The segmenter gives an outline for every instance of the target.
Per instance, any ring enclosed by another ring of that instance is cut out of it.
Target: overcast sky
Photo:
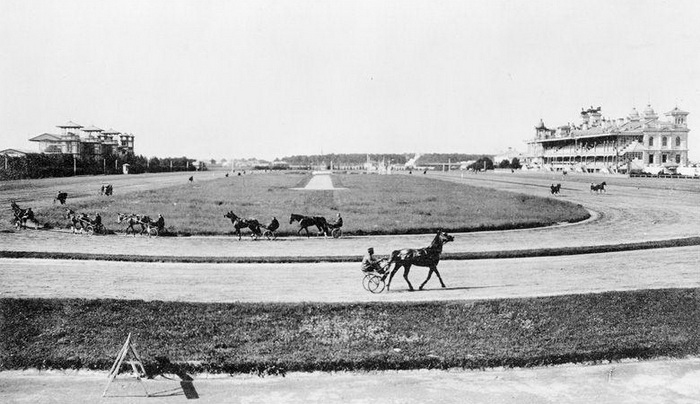
[[[295,154],[451,152],[494,153],[512,147],[524,152],[540,117],[549,127],[578,121],[581,107],[601,106],[604,117],[625,117],[634,106],[641,112],[649,102],[659,115],[676,107],[689,111],[691,159],[700,160],[700,1],[422,1],[402,0],[304,1],[64,0],[58,1],[0,0],[0,148],[35,149],[27,139],[45,132],[60,133],[56,125],[68,121],[134,133],[136,154],[201,158],[272,158]]]

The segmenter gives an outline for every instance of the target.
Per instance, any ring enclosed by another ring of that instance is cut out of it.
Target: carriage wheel
[[[362,284],[364,289],[368,291],[370,290],[369,287],[370,278],[371,278],[375,275],[370,273],[371,274],[367,274],[363,277]]]
[[[149,237],[152,236],[158,236],[158,230],[159,229],[150,227],[147,232],[148,232]]]
[[[87,234],[89,235],[93,235],[95,231],[94,226],[92,225],[88,225],[86,229]]]
[[[275,240],[277,237],[276,233],[269,230],[267,230],[264,232],[264,236],[269,240]]]
[[[335,238],[340,238],[342,235],[342,230],[339,228],[334,228],[331,233],[332,237]]]
[[[369,279],[368,288],[369,286],[369,291],[373,293],[380,293],[384,290],[385,286],[385,283],[381,276],[374,275]]]

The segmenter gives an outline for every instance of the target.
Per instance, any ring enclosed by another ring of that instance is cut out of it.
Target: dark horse
[[[301,231],[305,230],[308,238],[310,235],[308,227],[315,226],[317,227],[319,233],[323,233],[325,237],[328,232],[328,223],[324,217],[316,216],[306,216],[292,213],[290,217],[290,224],[298,220],[300,228],[296,234],[300,235]]]
[[[388,281],[386,285],[388,291],[393,277],[400,267],[404,267],[404,278],[408,284],[410,292],[414,290],[408,278],[409,271],[412,265],[420,266],[429,268],[428,276],[419,288],[421,290],[431,277],[433,271],[437,276],[443,289],[445,285],[437,269],[437,267],[444,244],[454,240],[454,237],[441,230],[439,230],[429,247],[418,249],[408,249],[396,250],[391,253],[387,267],[388,270],[393,263],[394,265],[393,270],[391,270]]]
[[[595,184],[591,183],[591,188],[590,186],[591,193],[594,192],[599,193],[604,192],[602,193],[606,192],[605,188],[607,184],[606,183],[604,180],[603,182],[599,184]]]
[[[125,234],[128,235],[130,230],[135,237],[137,231],[135,226],[140,226],[139,234],[143,234],[145,231],[148,224],[152,222],[149,216],[142,216],[134,214],[124,214],[118,213],[118,218],[117,223],[126,222],[128,226],[125,230]]]
[[[556,195],[560,193],[561,185],[562,184],[555,184],[557,185],[552,184],[550,187],[550,191],[552,195]]]
[[[251,231],[251,237],[256,239],[262,235],[261,229],[260,228],[261,226],[258,220],[251,218],[247,219],[243,219],[234,214],[231,210],[223,216],[229,218],[234,226],[235,230],[234,234],[238,234],[239,240],[241,240],[241,228],[249,228]]]

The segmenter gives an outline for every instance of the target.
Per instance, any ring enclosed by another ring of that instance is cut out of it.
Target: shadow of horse
[[[156,360],[155,368],[150,370],[147,374],[152,374],[159,375],[167,379],[175,380],[167,375],[176,375],[180,380],[180,388],[166,390],[149,394],[150,397],[164,397],[184,395],[187,399],[198,399],[199,396],[193,383],[194,379],[188,374],[186,372],[182,365],[176,363],[172,363],[167,357],[160,356],[155,358]]]
[[[429,246],[421,249],[408,249],[396,250],[391,253],[387,267],[387,271],[389,278],[386,284],[387,291],[389,290],[392,279],[399,268],[404,267],[404,272],[403,276],[407,283],[410,291],[414,290],[408,278],[410,268],[414,265],[429,268],[428,276],[418,289],[421,290],[431,277],[434,272],[437,276],[443,289],[446,287],[437,269],[444,243],[454,241],[454,237],[445,232],[440,229]],[[393,270],[388,271],[392,264],[394,264]]]

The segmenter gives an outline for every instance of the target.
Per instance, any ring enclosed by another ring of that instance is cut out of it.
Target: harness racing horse
[[[255,239],[263,235],[260,229],[261,225],[258,220],[253,218],[245,219],[241,218],[236,215],[231,211],[230,211],[223,216],[229,218],[234,226],[235,229],[234,234],[238,234],[239,240],[241,240],[241,228],[249,228],[251,231],[251,237]]]
[[[429,247],[418,249],[408,249],[396,250],[391,253],[387,267],[387,274],[391,264],[395,264],[389,275],[389,279],[386,285],[388,291],[393,277],[400,267],[404,267],[404,278],[408,284],[410,292],[414,290],[408,278],[409,271],[412,265],[420,266],[429,268],[428,276],[419,288],[421,290],[431,277],[433,272],[436,274],[442,287],[446,287],[437,269],[437,267],[444,244],[454,240],[454,237],[441,230],[439,230]]]
[[[591,187],[590,188],[592,194],[594,192],[599,193],[605,193],[606,191],[605,189],[606,183],[604,180],[603,182],[599,184],[595,184],[591,183]]]
[[[142,217],[138,215],[134,214],[126,214],[118,213],[118,218],[117,223],[127,222],[128,226],[125,230],[125,234],[128,235],[130,230],[135,237],[137,230],[134,226],[140,226],[139,234],[143,234],[145,232],[147,224],[151,223],[151,219],[147,216]]]
[[[71,209],[66,209],[66,213],[64,217],[71,221],[71,229],[72,233],[80,232],[81,233],[87,229],[88,222],[81,220],[81,216]]]
[[[307,227],[316,226],[319,233],[323,233],[325,237],[328,232],[328,224],[325,217],[315,216],[306,216],[292,213],[290,217],[289,223],[291,224],[296,221],[299,222],[300,227],[297,233],[300,236],[301,230],[306,230],[307,238],[311,235]]]
[[[552,184],[550,187],[550,190],[552,195],[556,195],[560,193],[561,185],[562,184],[558,184],[556,185]]]
[[[18,204],[14,201],[11,201],[11,206],[15,219],[15,228],[20,229],[26,228],[27,219],[25,219],[25,216],[28,210],[29,209],[24,209],[20,208]],[[36,229],[36,222],[35,227]]]

